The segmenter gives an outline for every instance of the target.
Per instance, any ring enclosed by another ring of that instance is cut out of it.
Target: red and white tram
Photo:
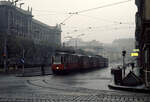
[[[52,66],[51,66],[53,73],[57,73],[56,74],[61,72],[61,73],[74,71],[83,70],[97,68],[108,67],[108,59],[101,56],[91,56],[76,54],[69,53],[63,52],[58,52],[60,53],[56,53],[52,58]]]

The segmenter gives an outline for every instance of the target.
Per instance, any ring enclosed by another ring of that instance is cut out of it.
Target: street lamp
[[[125,62],[126,50],[124,50],[122,51],[123,61],[123,72],[125,78]]]

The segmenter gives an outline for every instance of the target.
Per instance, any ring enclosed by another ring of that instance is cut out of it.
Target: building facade
[[[46,43],[53,44],[57,46],[60,46],[61,44],[61,29],[59,25],[53,26],[49,26],[37,20],[33,19],[32,11],[28,9],[27,11],[24,10],[15,6],[12,2],[6,1],[1,1],[0,4],[0,10],[1,14],[0,19],[0,31],[1,33],[5,33],[18,36],[29,38],[34,40],[36,44],[37,43],[43,42],[45,41]]]
[[[11,59],[11,56],[15,57],[19,57],[18,58],[22,56],[28,57],[28,59],[32,59],[33,61],[33,56],[30,56],[34,54],[35,53],[30,53],[28,52],[33,52],[38,49],[35,48],[38,47],[39,54],[37,51],[37,55],[41,56],[44,54],[41,52],[45,50],[45,53],[49,53],[47,52],[49,51],[46,52],[46,49],[54,48],[58,48],[61,47],[61,29],[60,25],[52,26],[47,25],[33,18],[32,11],[32,9],[28,8],[28,10],[24,10],[20,8],[22,7],[17,7],[16,4],[10,1],[0,1],[0,44],[1,42],[0,49],[0,54],[1,52],[0,60],[0,64],[3,64],[4,57]],[[24,52],[25,49],[25,54],[29,53],[28,54],[28,55],[21,54]],[[45,48],[43,47],[44,45],[45,47]],[[43,50],[40,49],[44,48],[43,49]],[[18,54],[19,52],[20,54],[20,55]],[[12,53],[15,52],[17,53]],[[40,60],[41,58],[39,57]],[[38,59],[38,58],[34,58],[37,59]],[[22,42],[22,46],[21,44]],[[28,46],[27,44],[28,42]],[[19,48],[20,46],[20,50]],[[22,50],[23,48],[23,52]]]
[[[150,0],[135,0],[135,4],[137,5],[138,11],[136,14],[136,32],[135,36],[136,40],[136,49],[137,47],[140,51],[139,52],[138,63],[141,69],[141,76],[147,87],[150,87],[150,5],[149,7],[150,3]]]

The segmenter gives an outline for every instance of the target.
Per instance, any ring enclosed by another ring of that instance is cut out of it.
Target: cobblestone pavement
[[[52,76],[54,75],[47,76],[27,77],[4,76],[0,76],[0,102],[150,102],[150,94],[139,93],[135,93],[123,91],[119,91],[107,89],[102,86],[108,84],[101,84],[103,85],[98,88],[94,88],[99,86],[94,85],[96,84],[100,84],[101,83],[96,83],[92,80],[100,80],[104,83],[111,80],[111,76],[108,75],[108,68],[107,70],[95,71],[89,73],[67,76]],[[94,86],[90,86],[85,85],[90,83],[90,85],[91,85],[91,82],[92,82]]]
[[[2,81],[1,79],[0,90],[0,102],[150,102],[150,96],[149,94],[135,93],[119,91],[111,90],[102,90],[90,89],[79,87],[75,87],[69,86],[65,84],[56,83],[53,81],[49,81],[49,77],[48,76],[46,77],[39,77],[25,78],[21,78],[9,77],[7,78],[11,80],[9,82],[3,79]]]
[[[0,98],[0,102],[150,102],[150,98],[149,95],[133,95],[135,96],[131,95],[112,95],[106,94],[90,95],[69,95],[53,94],[34,94],[28,93],[28,96],[27,93],[23,95],[27,96],[25,97],[21,97],[21,94],[16,94],[19,96],[17,97],[3,97],[1,96]]]

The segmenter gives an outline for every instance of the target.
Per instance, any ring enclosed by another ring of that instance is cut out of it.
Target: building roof
[[[32,17],[32,12],[31,12],[27,10],[27,11],[20,8],[14,5],[12,2],[8,1],[0,1],[0,6],[3,5],[9,6],[16,9],[18,11],[22,13],[27,15],[31,15]]]
[[[34,19],[32,19],[33,22],[40,25],[49,29],[56,29],[58,27],[54,26],[50,26],[41,22],[41,21]]]
[[[26,10],[24,10],[14,5],[12,2],[8,1],[0,1],[0,6],[3,5],[9,6],[24,14],[27,15],[34,17],[32,15],[32,11]],[[46,24],[42,23],[42,22],[32,18],[32,21],[35,23],[47,28],[51,30],[55,29],[54,30],[56,29],[60,31],[61,31],[61,27],[58,25],[54,26],[50,26]]]

